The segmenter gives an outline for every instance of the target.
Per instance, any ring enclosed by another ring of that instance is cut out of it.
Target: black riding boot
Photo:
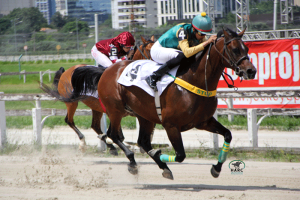
[[[156,89],[156,82],[160,80],[163,75],[167,72],[170,71],[170,68],[169,68],[167,63],[166,63],[161,66],[160,66],[158,70],[154,72],[148,77],[147,78],[146,80],[151,88]]]

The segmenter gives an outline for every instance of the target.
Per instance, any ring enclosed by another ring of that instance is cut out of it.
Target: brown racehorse
[[[63,67],[62,67],[56,72],[53,83],[54,89],[49,88],[46,84],[42,84],[41,89],[65,103],[67,108],[67,114],[65,118],[65,122],[76,132],[80,140],[79,150],[84,151],[86,147],[85,136],[81,132],[75,125],[74,120],[74,115],[78,105],[78,100],[68,98],[74,95],[72,93],[73,89],[71,80],[74,70],[78,68],[85,70],[87,64],[81,64],[73,66],[65,71]],[[92,122],[91,127],[100,137],[103,133],[101,130],[100,121],[104,112],[100,104],[98,99],[92,96],[86,96],[80,100],[86,105],[92,109]],[[150,40],[145,40],[141,35],[141,39],[143,44],[139,47],[142,51],[136,50],[132,59],[135,60],[144,59],[148,59],[150,58],[144,55],[150,55],[150,50],[154,43],[154,36],[152,36]],[[110,149],[110,153],[117,156],[117,151],[115,147],[111,144],[107,144]],[[95,83],[96,87],[97,86],[101,73]],[[98,68],[103,72],[105,69]],[[78,81],[79,84],[82,84],[82,82]],[[95,88],[96,93],[98,88]]]
[[[182,140],[181,133],[192,128],[204,130],[224,136],[224,144],[219,156],[217,165],[213,165],[211,169],[211,173],[213,177],[218,177],[224,162],[225,162],[232,136],[231,132],[216,120],[213,116],[217,108],[218,100],[216,96],[203,96],[193,93],[174,83],[170,84],[164,91],[160,97],[162,122],[158,117],[154,100],[154,98],[138,87],[134,86],[127,87],[116,83],[126,66],[134,61],[124,61],[115,64],[104,71],[98,85],[98,94],[103,103],[106,108],[107,114],[110,120],[110,126],[107,134],[125,153],[130,162],[128,166],[129,172],[133,174],[139,173],[134,157],[134,153],[127,148],[122,141],[123,137],[120,123],[122,118],[129,114],[133,114],[138,118],[140,127],[138,143],[158,165],[163,171],[162,175],[166,178],[173,179],[172,173],[165,162],[171,161],[176,162],[183,162],[186,156]],[[245,79],[254,79],[256,73],[256,69],[250,61],[248,55],[248,49],[241,39],[245,30],[238,34],[230,29],[222,30],[224,37],[218,37],[218,40],[213,44],[212,48],[206,47],[203,51],[202,55],[198,54],[182,61],[177,74],[181,79],[198,88],[197,91],[203,91],[199,93],[209,94],[216,92],[217,86],[224,69],[229,68],[235,70],[236,74]],[[155,123],[162,124],[166,131],[169,139],[176,153],[176,156],[169,156],[161,153],[161,150],[152,148],[150,139]],[[208,59],[208,53],[211,55]]]

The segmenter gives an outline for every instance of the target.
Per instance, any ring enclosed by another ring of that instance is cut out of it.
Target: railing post
[[[247,114],[248,132],[250,142],[250,146],[254,147],[258,147],[258,138],[257,121],[257,109],[247,109]]]
[[[214,133],[210,133],[210,138],[211,138],[210,142],[211,140],[211,145],[210,145],[214,150],[218,150],[219,146],[219,142],[218,138],[219,140],[218,136],[219,138],[218,134]],[[217,110],[215,111],[217,112],[215,112],[213,117],[217,120],[218,119]]]
[[[42,130],[41,125],[42,118],[41,113],[41,104],[40,100],[37,99],[36,102],[36,108],[33,108],[32,111],[33,130],[33,133],[35,137],[35,141],[37,143],[35,144],[42,145],[41,130]]]
[[[233,99],[231,98],[227,99],[229,100],[228,103],[228,108],[233,109]],[[234,120],[234,115],[233,114],[229,114],[228,116],[228,120],[229,122],[233,122]]]
[[[26,83],[26,70],[21,70],[23,71],[19,72],[24,74],[23,77],[24,81],[23,79],[24,83]]]
[[[52,79],[51,74],[51,70],[49,68],[48,72],[49,71],[48,73],[49,77],[49,82],[51,82],[51,77]]]
[[[4,146],[7,141],[6,130],[6,122],[5,105],[5,101],[0,101],[0,132],[1,130],[0,135],[0,149]],[[2,92],[0,92],[0,94],[5,94]]]
[[[106,135],[107,126],[106,119],[106,115],[107,114],[103,113],[100,123],[101,125],[101,129],[104,135],[105,133]],[[107,146],[105,142],[101,140],[99,140],[99,150],[101,151],[105,151],[107,148]]]
[[[43,72],[41,71],[39,72],[40,78],[40,85],[42,85],[43,81]]]

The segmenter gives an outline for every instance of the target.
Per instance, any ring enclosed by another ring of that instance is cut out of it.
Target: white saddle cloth
[[[150,95],[154,97],[155,94],[153,89],[148,85],[145,79],[155,71],[161,66],[155,62],[150,60],[139,60],[130,64],[125,68],[120,77],[118,80],[118,83],[125,86],[136,86],[142,89],[148,93]],[[157,86],[159,97],[162,93],[170,83],[174,82],[174,78],[168,75],[164,75],[161,79],[161,80],[157,82]],[[178,66],[169,71],[171,75],[175,76],[179,66]]]

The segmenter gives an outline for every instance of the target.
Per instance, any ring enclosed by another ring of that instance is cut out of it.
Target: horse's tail
[[[71,82],[73,89],[73,96],[72,98],[76,99],[83,95],[84,95],[91,92],[97,91],[98,84],[99,80],[105,69],[104,67],[92,67],[86,66],[88,67],[80,68],[76,68],[73,73],[71,80]]]
[[[66,87],[67,95],[70,97],[64,97],[59,94],[58,89],[58,84],[62,74],[66,71],[65,70],[63,67],[59,67],[61,68],[55,73],[54,80],[52,86],[49,86],[43,83],[40,83],[40,87],[42,90],[58,100],[65,102],[73,102],[78,100],[73,99],[72,97],[72,93],[71,89],[67,88]]]
[[[66,70],[62,67],[59,67],[61,68],[57,71],[56,72],[54,77],[53,86],[57,89],[58,88],[58,84],[61,76],[65,71]]]

